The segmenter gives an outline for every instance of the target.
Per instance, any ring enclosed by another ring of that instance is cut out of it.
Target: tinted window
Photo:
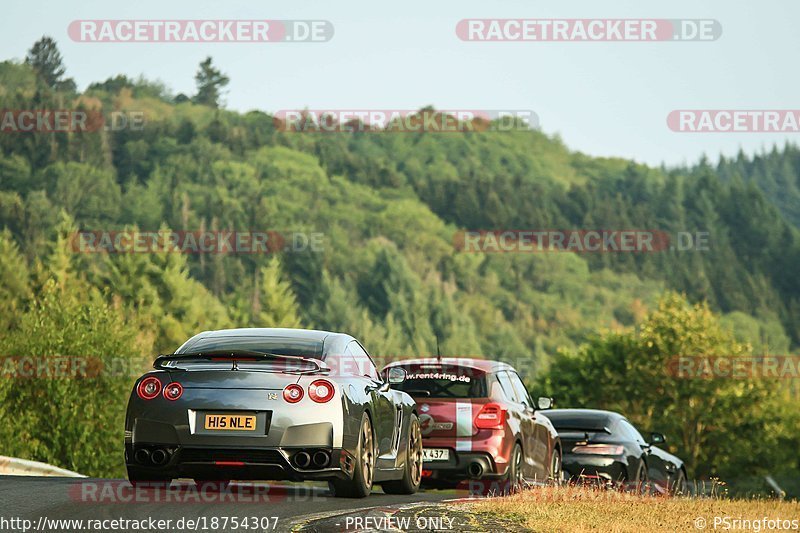
[[[645,441],[641,435],[635,427],[626,420],[620,420],[615,431],[617,433],[627,439],[641,443],[645,443]]]
[[[429,368],[412,366],[406,367],[407,377],[403,383],[393,386],[398,390],[403,390],[413,397],[426,398],[483,398],[487,397],[486,378],[485,373],[469,368]]]
[[[520,401],[517,396],[512,383],[506,371],[501,371],[496,374],[499,381],[504,392],[504,394],[507,400],[518,402]]]
[[[354,376],[360,376],[359,366],[356,361],[348,345],[342,354],[336,354],[332,353],[327,356],[325,362],[332,369],[332,375],[338,375],[351,377]]]
[[[554,411],[542,411],[551,421],[557,430],[603,431],[605,428],[612,429],[607,425],[609,424],[608,417],[602,414],[570,413],[566,413]]]
[[[371,359],[363,348],[355,340],[348,345],[347,349],[355,361],[358,371],[356,375],[366,376],[376,381],[382,381],[377,370],[374,365]]]
[[[296,356],[320,359],[323,351],[323,345],[322,341],[288,337],[246,336],[213,336],[201,338],[184,348],[183,353],[203,354],[230,351],[253,351],[281,355]]]
[[[503,400],[507,398],[507,396],[497,376],[494,372],[493,374],[487,374],[486,381],[487,379],[487,394],[492,398],[499,400]]]
[[[516,395],[520,402],[530,407],[532,404],[530,397],[523,383],[519,377],[515,372],[508,372],[510,379],[515,391]]]

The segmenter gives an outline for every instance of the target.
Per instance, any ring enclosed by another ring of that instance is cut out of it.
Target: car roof
[[[235,328],[228,329],[204,331],[195,335],[182,344],[175,352],[179,354],[199,340],[211,338],[260,337],[286,338],[320,342],[323,346],[323,359],[332,350],[342,350],[347,343],[355,339],[348,334],[327,331],[296,328]]]
[[[425,358],[409,359],[392,362],[385,367],[401,366],[434,365],[446,367],[465,367],[480,370],[487,373],[505,370],[516,371],[512,366],[504,362],[473,358],[462,358],[445,357],[441,358]]]
[[[322,341],[327,337],[333,335],[345,335],[343,334],[320,330],[316,330],[295,328],[234,328],[232,329],[227,329],[206,331],[198,334],[197,338],[249,336],[257,337],[261,336],[266,337],[286,337],[302,339]]]
[[[561,418],[578,417],[586,419],[602,420],[605,423],[615,422],[620,419],[625,419],[625,417],[619,413],[610,411],[593,409],[550,409],[540,411],[541,413],[549,418]]]

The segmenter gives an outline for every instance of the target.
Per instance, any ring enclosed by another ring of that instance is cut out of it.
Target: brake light
[[[137,387],[137,395],[144,400],[151,400],[157,397],[161,391],[162,386],[160,380],[154,376],[150,376],[141,380]]]
[[[579,454],[609,455],[622,455],[624,451],[624,447],[620,445],[592,444],[587,444],[585,445],[579,445],[572,448],[572,453]]]
[[[179,399],[182,395],[183,391],[183,387],[178,382],[174,382],[169,384],[163,388],[163,396],[168,400],[173,401]]]
[[[475,427],[481,429],[499,429],[503,427],[505,420],[505,410],[499,404],[493,403],[489,403],[484,405],[475,418],[474,423]]]
[[[304,392],[303,388],[299,385],[295,384],[291,384],[284,388],[283,397],[286,402],[291,403],[297,403],[303,398]]]
[[[309,395],[312,400],[318,403],[325,403],[329,401],[333,398],[335,390],[333,385],[329,381],[322,379],[311,382],[309,389]]]

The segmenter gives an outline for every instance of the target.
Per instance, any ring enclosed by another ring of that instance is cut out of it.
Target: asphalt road
[[[189,482],[176,482],[168,487],[132,487],[125,479],[110,480],[106,479],[2,476],[0,480],[0,531],[24,531],[25,522],[4,523],[14,518],[31,521],[27,526],[33,531],[76,531],[80,529],[102,531],[285,531],[307,516],[418,502],[435,502],[460,497],[455,491],[424,491],[408,496],[386,495],[376,489],[369,497],[362,499],[333,498],[325,485],[317,483],[292,484],[236,483],[221,489],[217,486],[198,487]],[[114,519],[133,520],[172,520],[169,526],[130,522],[107,522]],[[52,522],[60,519],[84,520],[82,524]],[[234,518],[239,519],[239,528],[234,528]],[[100,525],[89,521],[106,520]],[[242,528],[242,521],[252,527]]]

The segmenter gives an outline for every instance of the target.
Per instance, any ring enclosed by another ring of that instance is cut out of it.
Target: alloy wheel
[[[365,484],[369,488],[372,484],[374,465],[374,456],[373,441],[371,425],[368,418],[367,418],[362,426],[361,438],[362,442],[361,459],[362,472]]]
[[[409,459],[411,470],[411,481],[415,486],[420,484],[422,475],[423,461],[423,457],[421,431],[418,420],[414,417],[411,424],[410,430],[409,455]]]

